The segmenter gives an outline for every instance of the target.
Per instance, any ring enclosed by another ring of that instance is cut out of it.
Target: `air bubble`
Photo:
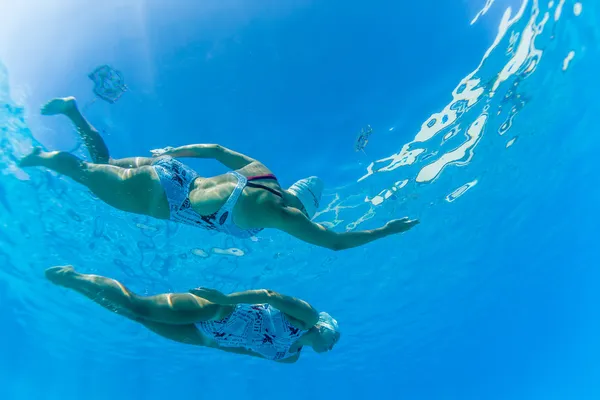
[[[510,118],[500,126],[499,131],[498,130],[499,135],[503,135],[511,128],[512,124],[512,122]]]
[[[469,190],[475,186],[478,182],[478,180],[473,180],[475,181],[469,182],[467,183],[458,188],[448,195],[446,197],[446,201],[451,203],[458,199],[458,198],[462,196]]]

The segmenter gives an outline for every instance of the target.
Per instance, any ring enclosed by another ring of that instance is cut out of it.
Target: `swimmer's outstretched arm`
[[[256,161],[250,157],[217,144],[194,144],[173,148],[169,148],[164,151],[153,151],[155,156],[166,155],[176,158],[195,158],[214,159],[231,169],[240,169]]]
[[[336,251],[357,247],[388,236],[394,234],[405,232],[420,222],[406,218],[391,221],[382,227],[370,230],[357,231],[338,233],[328,229],[321,225],[310,220],[301,212],[294,208],[286,207],[273,210],[269,215],[269,221],[265,221],[265,225],[268,227],[279,229],[306,242]]]
[[[256,290],[251,290],[233,293],[226,295],[215,289],[201,288],[189,290],[192,294],[205,299],[213,303],[220,305],[253,304],[269,304],[275,308],[297,320],[303,324],[305,329],[312,327],[318,322],[319,316],[317,311],[308,303],[300,299],[285,295],[269,290],[264,289]]]

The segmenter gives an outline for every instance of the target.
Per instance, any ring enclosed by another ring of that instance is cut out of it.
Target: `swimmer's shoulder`
[[[271,170],[259,161],[253,161],[253,162],[235,171],[242,175],[248,177],[252,176],[265,175],[274,174]]]

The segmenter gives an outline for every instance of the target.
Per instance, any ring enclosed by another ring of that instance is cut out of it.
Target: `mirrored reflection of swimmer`
[[[145,297],[139,296],[129,290],[116,280],[96,275],[79,274],[71,266],[48,268],[45,276],[53,283],[76,291],[107,309],[143,325],[150,330],[168,339],[181,343],[214,348],[228,352],[253,356],[280,362],[291,363],[298,361],[304,346],[310,346],[319,354],[333,349],[340,337],[338,322],[325,312],[318,312],[305,301],[267,290],[252,290],[226,295],[214,289],[201,288],[193,289],[188,293],[171,293]]]
[[[106,203],[120,210],[178,222],[227,233],[238,237],[249,238],[265,228],[279,229],[306,242],[334,250],[353,248],[390,235],[404,232],[416,225],[419,221],[406,218],[391,221],[382,227],[371,230],[337,233],[311,220],[318,209],[323,188],[323,182],[315,176],[300,180],[287,189],[283,189],[276,178],[268,168],[258,161],[247,156],[215,144],[198,144],[152,151],[154,157],[140,157],[121,159],[112,159],[106,146],[98,131],[85,119],[78,109],[75,99],[71,97],[52,100],[41,108],[44,115],[65,115],[72,121],[90,153],[93,163],[86,162],[67,152],[43,152],[39,147],[19,162],[22,167],[42,166],[67,176],[89,188],[95,195]],[[231,169],[229,173],[213,177],[201,177],[193,170],[177,160],[184,157],[214,159]]]

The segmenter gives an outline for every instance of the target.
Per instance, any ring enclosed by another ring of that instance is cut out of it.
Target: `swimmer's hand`
[[[151,152],[153,157],[158,157],[168,155],[172,155],[174,152],[175,148],[168,146],[162,149],[154,149],[149,152]]]
[[[205,299],[211,302],[216,304],[225,305],[231,303],[227,295],[215,289],[207,288],[203,287],[199,287],[194,289],[189,290],[190,293],[194,295]]]
[[[386,224],[384,228],[387,234],[395,234],[404,232],[409,230],[421,222],[418,220],[412,220],[407,217],[403,217],[405,218],[390,221]]]

